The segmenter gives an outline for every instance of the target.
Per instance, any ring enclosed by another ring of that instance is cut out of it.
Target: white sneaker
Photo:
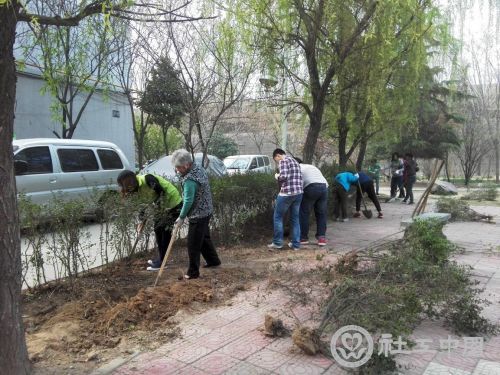
[[[159,271],[161,267],[153,266],[149,266],[145,269],[148,271]],[[165,266],[164,268],[166,268]]]
[[[267,246],[269,250],[280,249],[282,249],[282,246],[277,245],[273,243],[269,244]]]
[[[292,242],[289,242],[288,245],[289,248],[294,250],[297,251],[301,249],[298,247],[294,247]]]

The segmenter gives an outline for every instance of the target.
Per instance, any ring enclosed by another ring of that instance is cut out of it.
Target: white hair
[[[171,162],[174,167],[178,167],[185,166],[185,165],[193,163],[193,159],[191,153],[184,149],[178,149],[172,153],[172,158]]]

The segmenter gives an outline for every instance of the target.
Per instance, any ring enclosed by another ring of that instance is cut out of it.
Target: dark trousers
[[[381,212],[381,207],[377,197],[376,194],[374,186],[373,181],[369,181],[362,184],[361,185],[361,191],[358,185],[356,196],[356,211],[360,211],[360,207],[362,198],[362,194],[366,192],[371,201],[373,202],[378,212]]]
[[[189,263],[187,274],[190,278],[195,278],[199,276],[200,258],[200,254],[201,254],[209,266],[215,266],[221,263],[215,248],[211,240],[209,227],[210,215],[208,217],[190,220],[189,225],[187,240]]]
[[[164,257],[172,235],[172,230],[176,220],[179,216],[182,207],[182,203],[177,206],[165,212],[161,213],[157,213],[154,223],[154,229],[155,237],[158,249],[159,261],[162,262]]]
[[[301,240],[308,240],[310,211],[313,206],[317,224],[316,237],[317,239],[324,238],[326,231],[327,200],[328,194],[328,190],[326,184],[322,183],[314,183],[307,186],[304,190],[303,196],[300,207],[300,224]]]
[[[405,195],[403,185],[403,177],[401,176],[392,176],[391,179],[391,198],[395,198],[396,196],[397,190],[399,187],[399,198],[404,198]]]
[[[334,218],[340,218],[342,219],[347,218],[347,192],[341,184],[335,181],[333,185],[332,194],[333,198],[334,210]]]
[[[408,199],[410,203],[414,203],[413,187],[416,181],[416,175],[412,175],[414,176],[408,176],[405,182],[405,186],[406,194],[404,200],[404,201],[408,201]]]

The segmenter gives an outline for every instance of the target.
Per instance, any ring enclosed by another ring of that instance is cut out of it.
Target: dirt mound
[[[308,355],[314,355],[319,352],[320,348],[320,342],[319,337],[316,331],[308,327],[299,327],[294,330],[292,335],[292,339],[295,345],[296,345]]]
[[[213,293],[211,285],[206,281],[201,281],[195,280],[189,282],[177,283],[170,285],[159,286],[155,288],[150,287],[144,289],[140,289],[138,293],[127,301],[120,303],[108,310],[102,317],[101,327],[110,332],[126,330],[129,326],[149,326],[161,323],[173,315],[182,307],[195,301],[202,302],[210,302],[213,298]]]

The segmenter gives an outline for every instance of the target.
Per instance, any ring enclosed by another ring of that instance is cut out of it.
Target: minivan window
[[[97,152],[103,169],[107,170],[118,169],[122,169],[123,165],[121,160],[119,156],[116,152],[112,150],[102,149],[98,149]]]
[[[257,158],[258,162],[258,167],[262,167],[264,166],[264,162],[262,157],[259,157]]]
[[[98,165],[97,160],[93,151],[89,149],[70,149],[63,148],[57,150],[57,151],[61,165],[62,172],[70,172],[93,171],[98,171]]]
[[[265,166],[269,166],[270,164],[269,158],[267,157],[268,156],[264,157]]]
[[[33,174],[53,173],[52,161],[49,148],[48,146],[41,146],[39,147],[33,147],[24,149],[19,152],[14,158],[15,161],[23,161],[27,163],[27,171],[22,175]]]
[[[253,169],[257,168],[257,162],[256,158],[253,158],[251,163],[249,169]]]

